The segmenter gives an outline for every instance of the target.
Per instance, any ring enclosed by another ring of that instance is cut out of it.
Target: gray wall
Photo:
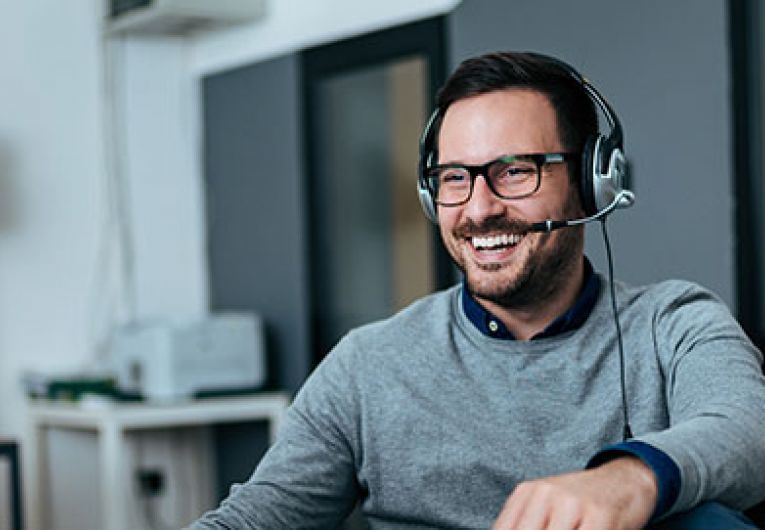
[[[633,168],[633,181],[638,200],[632,210],[617,212],[609,221],[617,277],[635,283],[650,282],[674,276],[697,281],[717,292],[730,306],[734,303],[733,212],[730,118],[731,112],[726,2],[722,0],[576,0],[465,0],[449,19],[452,66],[470,55],[499,49],[530,50],[555,55],[571,63],[611,101],[625,129],[625,147]],[[588,252],[597,270],[607,271],[599,225],[588,230]]]
[[[260,313],[266,322],[270,385],[294,391],[301,385],[310,368],[308,328],[308,292],[306,276],[307,260],[304,237],[306,220],[302,192],[302,159],[298,85],[298,61],[295,55],[275,59],[206,78],[203,85],[205,174],[206,178],[211,307],[215,310],[248,309]]]
[[[309,295],[306,277],[308,258],[305,254],[305,209],[303,205],[301,132],[299,126],[298,59],[294,54],[206,78],[203,84],[204,110],[204,155],[208,226],[208,249],[211,310],[252,310],[263,316],[267,332],[268,386],[296,391],[310,370],[308,326]],[[218,497],[225,498],[232,483],[245,481],[269,445],[265,427],[257,422],[218,426],[214,431]]]

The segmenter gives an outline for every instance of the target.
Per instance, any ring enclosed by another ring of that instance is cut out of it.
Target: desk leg
[[[102,506],[102,529],[107,530],[129,530],[127,507],[128,492],[125,491],[126,473],[125,461],[126,457],[123,431],[115,424],[108,422],[100,428],[100,462]]]
[[[25,468],[28,479],[27,492],[27,518],[30,530],[47,530],[50,526],[48,516],[50,508],[48,494],[49,482],[47,444],[48,427],[42,424],[34,423],[28,431],[30,451],[35,457],[29,459]]]
[[[21,457],[18,445],[14,444],[11,448],[10,452],[11,468],[12,513],[12,530],[23,530],[23,518],[22,514],[23,506],[21,494],[21,487],[22,489],[20,466],[21,468]]]

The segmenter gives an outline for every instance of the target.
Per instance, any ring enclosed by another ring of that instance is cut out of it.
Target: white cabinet
[[[28,466],[27,479],[30,484],[30,529],[45,530],[51,526],[49,521],[50,507],[48,489],[51,482],[50,471],[57,463],[48,461],[48,438],[52,429],[95,432],[98,463],[98,488],[102,530],[134,530],[130,525],[131,515],[127,500],[130,496],[134,472],[129,467],[130,437],[147,430],[169,430],[196,426],[200,427],[229,422],[266,420],[269,424],[269,435],[272,443],[279,427],[281,419],[289,403],[288,394],[276,392],[234,397],[204,399],[165,405],[138,403],[99,402],[87,404],[72,404],[53,402],[35,402],[30,406],[31,438],[30,450],[35,450],[34,466]]]

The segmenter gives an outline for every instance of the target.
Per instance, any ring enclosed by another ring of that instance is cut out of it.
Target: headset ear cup
[[[427,218],[433,223],[438,224],[438,220],[436,210],[436,206],[426,182],[426,170],[432,161],[437,160],[436,147],[436,137],[440,120],[440,111],[437,107],[431,115],[420,138],[419,147],[418,172],[417,187],[419,201]]]
[[[438,224],[438,219],[436,210],[436,206],[432,198],[430,191],[424,183],[422,178],[420,178],[417,185],[418,197],[423,210],[428,219],[435,224]]]
[[[596,152],[599,144],[597,136],[590,136],[585,143],[582,154],[582,158],[580,170],[580,193],[583,210],[586,216],[594,215],[599,210],[596,206],[594,185],[595,173],[594,163],[598,160],[599,154]]]

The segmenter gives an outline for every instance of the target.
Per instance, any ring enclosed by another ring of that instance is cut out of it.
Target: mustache
[[[511,233],[523,235],[530,231],[531,223],[518,218],[509,218],[502,216],[488,217],[480,223],[476,223],[472,220],[468,219],[453,230],[453,234],[459,238],[479,237],[498,232]]]

